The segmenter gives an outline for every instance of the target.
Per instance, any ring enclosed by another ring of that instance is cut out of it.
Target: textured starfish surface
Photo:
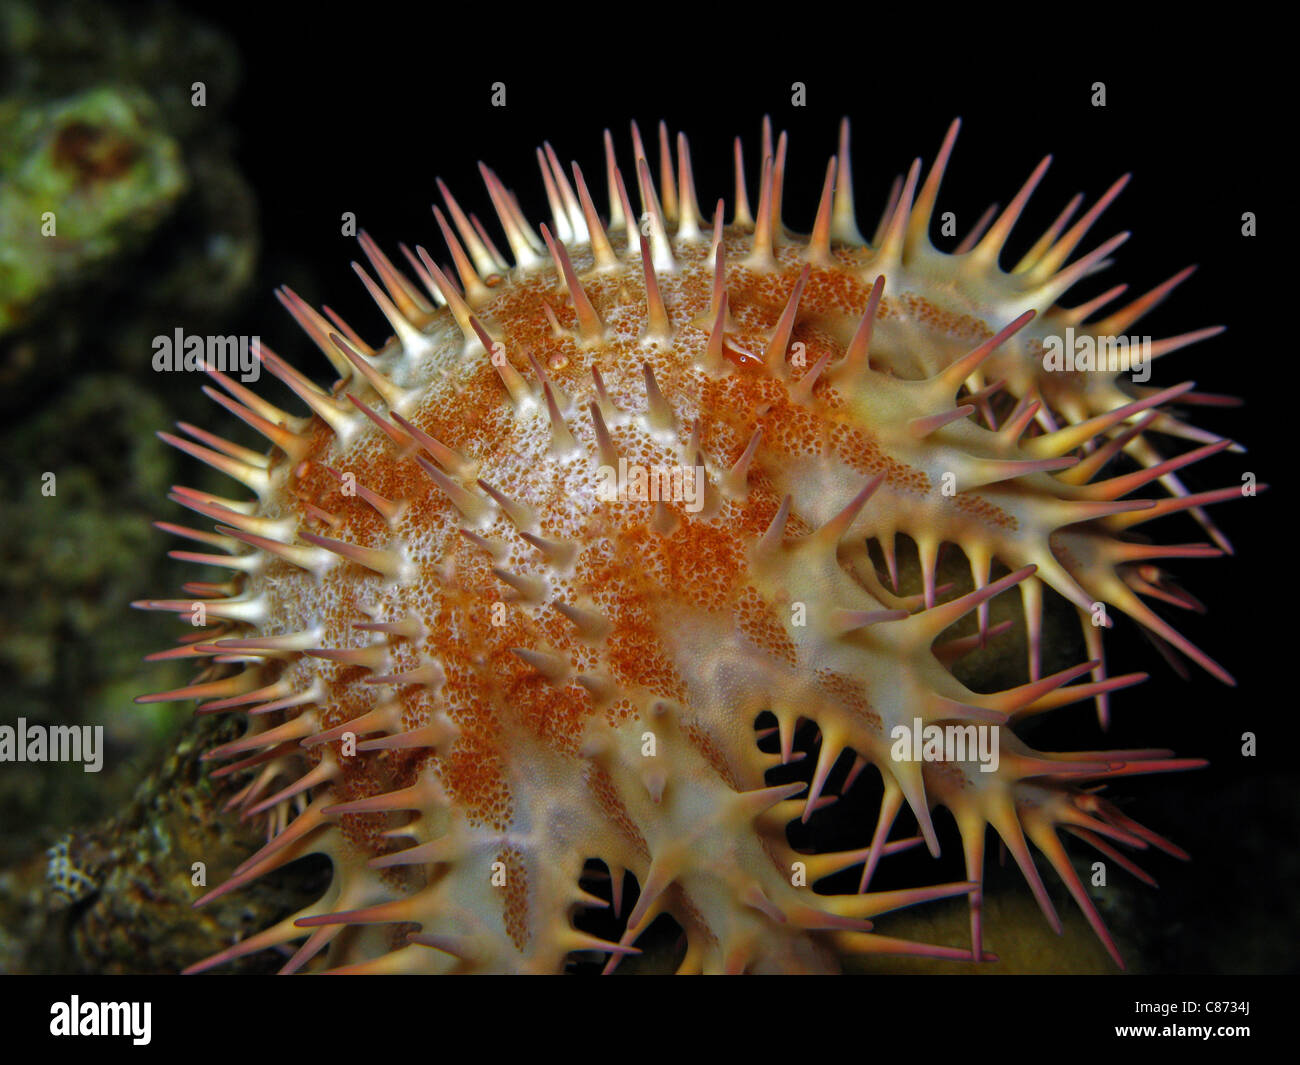
[[[1231,444],[1179,420],[1171,405],[1215,401],[1184,386],[1139,388],[1117,372],[1046,370],[1044,352],[1067,328],[1096,339],[1121,335],[1189,272],[1096,319],[1123,286],[1071,309],[1056,302],[1078,280],[1101,269],[1127,233],[1067,262],[1123,180],[1071,225],[1079,198],[1008,272],[999,253],[1047,163],[950,254],[932,246],[929,227],[956,122],[923,183],[919,160],[898,183],[870,242],[855,221],[846,123],[809,237],[789,233],[780,212],[787,143],[765,124],[759,192],[752,208],[738,139],[732,221],[698,207],[686,141],[661,128],[657,176],[634,127],[632,179],[620,170],[607,132],[607,223],[577,165],[566,171],[549,145],[537,154],[553,217],[535,231],[495,173],[481,169],[513,262],[444,186],[435,213],[453,260],[444,270],[421,248],[403,249],[414,283],[363,233],[361,278],[394,331],[379,349],[285,288],[279,298],[338,372],[327,391],[263,346],[260,359],[310,410],[292,415],[215,369],[205,392],[272,442],[265,455],[188,425],[166,440],[242,482],[254,498],[225,498],[178,486],[172,497],[215,527],[162,526],[203,546],[174,556],[230,571],[229,578],[186,586],[187,599],[141,601],[198,626],[166,658],[190,658],[202,671],[193,686],[144,699],[199,698],[201,711],[246,714],[246,735],[207,755],[248,778],[235,804],[267,819],[268,843],[200,904],[309,853],[327,856],[334,871],[324,896],[301,912],[193,967],[209,968],[254,951],[296,944],[286,971],[559,971],[570,958],[603,952],[612,969],[659,914],[670,914],[686,936],[682,971],[828,970],[850,954],[905,953],[968,961],[985,958],[981,918],[984,848],[990,825],[1020,867],[1049,922],[1060,926],[1029,845],[1052,865],[1118,962],[1119,956],[1059,838],[1066,831],[1143,877],[1116,845],[1186,856],[1097,794],[1110,778],[1200,765],[1162,750],[1036,752],[1016,735],[1019,720],[1091,698],[1105,721],[1107,693],[1143,678],[1105,674],[1100,634],[1119,610],[1223,681],[1232,679],[1143,602],[1197,605],[1156,567],[1156,559],[1220,554],[1212,545],[1155,546],[1131,530],[1170,511],[1191,510],[1223,550],[1228,546],[1200,509],[1240,489],[1189,495],[1175,471]],[[825,785],[841,755],[884,782],[869,846],[836,853],[796,853],[786,828],[836,800]],[[998,638],[988,601],[1012,587],[1022,596],[1030,657],[1028,684],[989,694],[968,690],[950,670],[959,656]],[[966,880],[891,892],[869,890],[880,859],[915,844],[939,852],[931,809],[951,811],[965,852]],[[960,947],[919,945],[872,931],[873,915],[947,895],[969,899],[971,942]],[[1046,677],[1039,667],[1044,588],[1079,610],[1090,661]],[[923,723],[971,739],[969,747],[914,761],[896,745],[897,730]],[[794,730],[810,721],[821,738],[810,782],[769,786],[767,771],[794,758]],[[617,943],[578,930],[573,917],[589,905],[621,911],[627,872],[640,888]],[[954,597],[934,576],[943,544],[968,560],[974,591]],[[924,582],[918,595],[899,592],[897,537],[913,540]],[[817,881],[859,866],[858,893],[820,894]],[[610,874],[607,899],[580,884],[592,861]],[[1154,343],[1153,358],[1218,331],[1211,328]],[[890,838],[904,806],[916,817],[919,838]],[[1199,445],[1163,459],[1155,433]],[[977,733],[997,744],[996,768],[977,756]],[[975,635],[944,633],[974,611]]]

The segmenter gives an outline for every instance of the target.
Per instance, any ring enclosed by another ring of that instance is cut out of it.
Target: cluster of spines
[[[161,522],[160,527],[224,553],[173,552],[174,557],[235,570],[232,582],[185,585],[217,623],[154,658],[192,658],[249,668],[145,699],[207,698],[201,712],[244,708],[252,724],[248,737],[210,753],[213,758],[245,757],[218,772],[261,769],[233,801],[249,816],[271,811],[271,841],[210,898],[298,855],[296,846],[329,817],[362,810],[308,800],[340,772],[328,755],[287,787],[266,795],[277,776],[291,776],[298,747],[320,746],[348,725],[386,733],[366,749],[446,745],[450,726],[432,725],[419,735],[401,734],[383,709],[325,731],[311,709],[322,690],[292,691],[257,668],[300,653],[374,669],[384,657],[381,648],[322,649],[316,632],[243,640],[238,633],[266,622],[264,603],[243,593],[240,577],[256,574],[269,554],[317,575],[345,560],[391,579],[402,573],[399,555],[298,530],[294,522],[258,514],[270,491],[273,459],[182,423],[187,439],[161,433],[166,441],[241,482],[259,497],[254,504],[178,487],[170,498],[218,523],[215,534]],[[660,292],[658,275],[677,270],[673,243],[710,241],[714,270],[703,370],[724,371],[728,308],[721,200],[708,228],[697,204],[686,137],[679,135],[676,173],[663,125],[658,191],[635,126],[636,175],[643,213],[635,215],[607,134],[610,227],[599,220],[581,170],[574,166],[572,185],[549,144],[538,152],[553,221],[534,232],[511,193],[486,166],[481,171],[516,263],[508,265],[483,226],[438,182],[451,220],[434,208],[455,268],[440,269],[424,249],[401,249],[427,291],[421,293],[363,233],[360,243],[383,288],[358,265],[356,270],[391,326],[401,353],[417,360],[431,345],[424,331],[444,306],[462,331],[466,357],[491,351],[495,343],[481,315],[501,278],[553,267],[568,293],[577,327],[571,334],[581,348],[602,344],[607,330],[575,271],[567,247],[588,244],[597,271],[625,268],[608,235],[624,227],[626,256],[640,261],[646,290],[646,340],[669,341],[676,327]],[[999,422],[995,404],[1003,382],[985,383],[979,369],[1034,313],[1031,309],[964,358],[938,369],[925,383],[941,409],[914,417],[906,428],[919,441],[969,418],[992,430],[1005,457],[986,459],[987,484],[1043,472],[1069,488],[1070,524],[1093,522],[1112,536],[1091,538],[1107,563],[1103,595],[1221,678],[1231,679],[1141,603],[1134,591],[1194,609],[1195,600],[1165,585],[1149,560],[1218,553],[1204,545],[1157,548],[1113,536],[1149,518],[1231,497],[1237,488],[1190,496],[1174,478],[1174,470],[1231,445],[1185,425],[1160,408],[1175,398],[1190,402],[1189,387],[1151,391],[1100,412],[1066,410],[1063,428],[1042,396],[1028,388]],[[930,215],[956,131],[955,123],[918,197],[919,162],[898,182],[873,237],[868,269],[877,275],[868,305],[843,360],[832,366],[826,356],[797,378],[786,356],[811,268],[832,264],[832,245],[865,245],[854,218],[846,123],[837,156],[830,160],[805,261],[760,361],[798,403],[814,404],[820,380],[841,386],[868,373],[868,348],[885,281],[928,237]],[[347,388],[323,390],[264,347],[261,361],[345,441],[366,421],[378,427],[405,456],[413,456],[466,520],[465,535],[491,553],[495,547],[474,531],[496,507],[514,519],[522,506],[475,477],[476,465],[405,419],[416,399],[376,367],[380,356],[328,307],[320,315],[286,287],[278,296],[346,383],[361,378],[390,411],[389,422]],[[1003,693],[1017,713],[1040,712],[1072,699],[1105,695],[1137,678],[1105,678],[1097,628],[1085,623],[1092,661],[1077,670],[1042,679],[1037,665],[1042,590],[1030,567],[991,583],[991,559],[969,551],[977,591],[951,604],[938,604],[937,543],[920,540],[924,590],[919,604],[872,612],[837,610],[840,632],[927,617],[935,635],[968,609],[979,610],[979,645],[991,636],[986,603],[996,591],[1020,583],[1031,636],[1031,696]],[[1077,198],[1009,275],[1046,308],[1082,276],[1099,269],[1125,233],[1065,268],[1065,261],[1125,179],[1066,233]],[[776,269],[775,249],[796,240],[780,219],[787,139],[765,123],[759,207],[751,214],[738,138],[735,225],[752,231],[748,270]],[[294,417],[213,370],[206,393],[297,463],[313,451],[308,419]],[[562,412],[569,401],[534,359],[534,386],[507,360],[493,360],[503,388],[515,408],[546,407],[557,452],[578,446]],[[981,272],[995,271],[1006,238],[1045,169],[1046,159],[1001,215],[992,208],[955,251]],[[1052,770],[1060,776],[1097,777],[1190,764],[1135,752],[1113,752]],[[1094,799],[1090,814],[1070,824],[1071,830],[1109,854],[1103,835],[1133,846],[1155,841]],[[602,463],[618,457],[604,414],[612,407],[593,365],[594,400],[587,407]],[[871,847],[862,858],[864,891],[904,796],[888,787]],[[735,464],[709,488],[724,495],[742,494],[762,434],[759,428]],[[647,363],[645,424],[659,432],[675,432],[672,412]],[[1097,326],[1124,329],[1186,277],[1187,270]],[[1171,461],[1158,457],[1144,436],[1149,428],[1207,443]],[[876,480],[816,538],[836,547],[878,484]],[[1096,483],[1092,479],[1121,450],[1144,464],[1141,472]],[[834,751],[825,745],[801,817],[817,809]],[[390,524],[404,505],[359,485],[358,495]],[[1168,500],[1121,501],[1120,497],[1158,478],[1173,493]],[[526,531],[517,519],[523,537],[554,562],[575,550]],[[557,605],[582,631],[599,632],[606,621],[590,611]],[[1053,312],[1077,324],[1119,293],[1118,288],[1082,307]],[[544,676],[559,670],[544,652],[520,647],[517,655]],[[757,551],[775,550],[790,506],[788,497]],[[496,571],[524,600],[541,592],[525,575]],[[375,683],[440,683],[436,665],[415,677],[375,676]],[[1022,840],[1013,852],[1051,916]],[[152,600],[138,606],[189,613],[192,600]],[[1160,342],[1160,355],[1211,333],[1205,330]],[[924,793],[906,797],[931,837]],[[388,638],[406,634],[392,622],[357,626]],[[880,540],[893,584],[898,586],[893,544]],[[1094,671],[1093,683],[1055,691],[1087,668]],[[945,661],[971,645],[957,639],[935,653]],[[289,709],[300,713],[273,728],[266,715]],[[1044,850],[1074,891],[1071,875],[1048,845]],[[366,811],[412,809],[376,798]],[[566,332],[549,304],[545,309],[553,332]],[[329,923],[318,913],[295,928]],[[782,757],[789,757],[789,732],[782,727]],[[1077,763],[1108,759],[1105,771]],[[698,452],[698,427],[687,452]],[[288,825],[290,803],[300,815]]]

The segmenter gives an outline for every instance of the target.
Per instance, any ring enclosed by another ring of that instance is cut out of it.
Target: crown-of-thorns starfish
[[[1122,334],[1191,271],[1090,322],[1124,287],[1069,309],[1056,303],[1076,281],[1103,268],[1125,233],[1068,262],[1125,178],[1076,221],[1077,197],[1009,272],[999,254],[1048,162],[1044,160],[1001,214],[992,208],[951,254],[931,245],[930,220],[959,124],[953,123],[923,184],[919,159],[898,182],[869,243],[855,219],[846,122],[807,238],[788,232],[781,215],[788,140],[764,123],[757,205],[751,204],[739,138],[731,221],[698,205],[686,138],[661,128],[657,182],[634,125],[632,170],[622,170],[606,132],[607,225],[579,166],[566,169],[549,143],[537,153],[552,218],[535,230],[497,174],[479,167],[513,262],[441,182],[435,215],[453,265],[401,246],[417,285],[363,233],[360,277],[395,334],[377,348],[285,287],[277,295],[339,375],[325,390],[263,346],[260,359],[311,411],[295,416],[211,367],[207,395],[271,441],[266,455],[185,424],[165,440],[244,484],[254,498],[226,498],[178,486],[170,498],[216,524],[214,530],[159,525],[204,547],[172,556],[230,571],[228,579],[186,585],[187,598],[135,604],[180,613],[200,628],[157,658],[189,658],[203,670],[193,685],[144,700],[201,699],[200,711],[245,714],[246,735],[205,755],[248,779],[230,805],[267,821],[268,842],[200,905],[309,853],[333,862],[330,886],[310,907],[192,967],[205,970],[258,950],[298,943],[284,971],[556,971],[576,952],[604,952],[612,969],[656,916],[669,913],[685,931],[684,971],[833,969],[844,955],[885,953],[982,960],[982,879],[987,826],[1004,841],[1052,926],[1061,927],[1028,847],[1031,841],[1055,869],[1117,962],[1120,957],[1058,838],[1064,829],[1141,879],[1150,879],[1113,845],[1186,855],[1103,800],[1097,786],[1116,777],[1199,766],[1161,750],[1035,752],[1015,735],[1018,720],[1091,698],[1105,722],[1108,695],[1145,675],[1106,676],[1100,638],[1113,607],[1229,684],[1231,677],[1146,605],[1141,596],[1195,608],[1155,563],[1229,550],[1201,509],[1240,490],[1188,493],[1176,471],[1233,445],[1176,417],[1172,405],[1229,402],[1184,386],[1136,388],[1116,371],[1051,372],[1043,352],[1067,328],[1097,339]],[[869,845],[844,853],[799,854],[785,828],[835,801],[826,780],[845,751],[856,758],[846,788],[871,766],[885,786]],[[1017,587],[1029,633],[1029,683],[1001,692],[976,694],[953,677],[951,663],[997,636],[988,601]],[[879,859],[920,842],[939,853],[931,809],[951,810],[965,849],[966,881],[868,893]],[[928,946],[872,932],[875,914],[948,895],[969,898],[970,946]],[[1043,677],[1039,657],[1045,586],[1079,609],[1090,661]],[[970,748],[932,761],[895,757],[895,730],[918,723],[991,733],[1001,754],[994,769]],[[1156,546],[1130,533],[1138,524],[1189,509],[1218,545]],[[626,871],[641,888],[618,943],[579,931],[572,918],[584,906],[621,906]],[[768,786],[767,770],[792,760],[795,728],[807,720],[821,733],[812,782]],[[942,544],[965,554],[975,590],[948,600],[935,577]],[[914,540],[923,577],[920,595],[901,594],[895,541]],[[858,894],[818,895],[817,881],[861,865]],[[609,870],[608,900],[579,884],[593,860]],[[1154,343],[1157,358],[1218,331],[1203,329]],[[889,838],[904,804],[920,824],[918,839]],[[1152,438],[1161,434],[1201,445],[1166,460]],[[774,714],[776,752],[764,753],[755,719]],[[944,633],[974,610],[975,635]],[[1167,493],[1154,500],[1131,494],[1157,482]],[[1137,473],[1108,473],[1122,451]]]

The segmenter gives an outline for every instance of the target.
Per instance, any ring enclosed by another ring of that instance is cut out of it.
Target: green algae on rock
[[[189,183],[178,143],[159,126],[156,108],[146,96],[136,90],[100,87],[70,99],[34,104],[10,99],[0,109],[0,295],[0,336],[31,318],[35,305],[72,279],[80,279],[89,265],[110,261],[124,249],[141,245],[172,210]]]

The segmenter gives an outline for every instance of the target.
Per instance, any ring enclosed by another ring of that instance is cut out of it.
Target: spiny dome
[[[334,865],[326,894],[302,911],[193,967],[202,970],[267,947],[300,944],[285,966],[366,971],[558,971],[574,952],[603,952],[612,968],[660,913],[684,930],[683,971],[822,970],[857,952],[981,960],[983,851],[990,824],[1020,866],[1049,921],[1060,927],[1027,844],[1047,857],[1117,961],[1119,956],[1057,837],[1063,828],[1140,874],[1112,843],[1186,856],[1094,793],[1101,780],[1201,764],[1158,751],[1037,752],[1015,735],[1017,721],[1086,698],[1099,702],[1144,675],[1106,676],[1100,635],[1118,609],[1225,681],[1232,679],[1138,598],[1188,605],[1154,560],[1220,554],[1210,545],[1154,546],[1128,530],[1171,511],[1191,509],[1224,547],[1200,508],[1239,490],[1188,494],[1175,471],[1231,445],[1173,414],[1192,386],[1135,387],[1118,368],[1059,370],[1047,356],[1067,329],[1102,343],[1122,333],[1188,273],[1090,323],[1120,289],[1071,309],[1056,302],[1075,281],[1101,268],[1126,233],[1067,263],[1123,179],[1073,225],[1077,198],[1009,272],[999,255],[1047,161],[999,216],[987,215],[950,255],[930,244],[929,223],[958,124],[954,122],[923,185],[919,160],[896,188],[869,243],[855,221],[846,122],[809,237],[792,235],[781,221],[787,138],[764,126],[758,203],[751,209],[739,140],[732,221],[698,206],[686,140],[661,128],[658,183],[634,127],[632,190],[606,133],[608,224],[598,214],[581,169],[566,171],[549,145],[538,153],[552,218],[535,231],[493,171],[481,171],[513,262],[443,185],[435,213],[453,264],[401,247],[418,286],[363,233],[361,279],[394,330],[379,349],[285,288],[279,298],[339,374],[327,391],[264,346],[260,359],[310,410],[292,415],[214,368],[205,393],[272,442],[265,455],[188,425],[167,441],[243,483],[252,498],[226,498],[179,486],[171,497],[214,527],[162,526],[204,547],[172,554],[230,575],[185,587],[191,598],[141,601],[198,626],[173,652],[203,670],[193,685],[144,699],[201,699],[200,711],[245,714],[247,733],[205,756],[244,776],[238,809],[268,818],[268,843],[200,904],[311,852]],[[785,827],[835,802],[826,782],[841,755],[854,759],[845,790],[870,768],[883,779],[883,800],[861,850],[803,855],[789,845]],[[1029,683],[992,694],[969,691],[950,670],[960,656],[999,637],[988,600],[1015,586],[1022,597],[1030,644]],[[965,849],[966,881],[869,893],[879,859],[918,843],[940,851],[930,809],[953,814]],[[875,914],[954,894],[969,898],[972,940],[960,948],[905,942],[870,930]],[[1091,660],[1046,677],[1039,666],[1044,588],[1079,610]],[[584,906],[622,907],[626,872],[641,889],[617,943],[578,930],[572,918]],[[813,723],[821,740],[809,782],[769,786],[766,772],[791,760],[800,723]],[[969,560],[972,592],[937,586],[938,552],[946,543]],[[923,581],[916,595],[901,592],[895,544],[900,534],[915,543]],[[817,881],[860,865],[858,894],[818,894]],[[1158,433],[1202,444],[1166,461],[1151,438]],[[583,871],[597,861],[610,873],[608,898],[594,895]],[[1152,344],[1152,359],[1217,330],[1203,330]],[[921,835],[890,838],[905,805]],[[956,639],[947,629],[974,610],[977,634]],[[1137,472],[1107,475],[1121,453],[1137,461]],[[916,728],[947,743],[899,742]],[[1167,495],[1132,496],[1157,481]]]

